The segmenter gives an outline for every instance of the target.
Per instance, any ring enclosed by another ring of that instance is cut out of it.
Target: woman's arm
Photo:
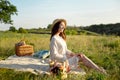
[[[69,58],[75,56],[75,52],[74,54],[71,50],[67,49],[66,52],[67,58]]]

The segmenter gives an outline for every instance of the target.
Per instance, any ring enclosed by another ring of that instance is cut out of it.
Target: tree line
[[[27,33],[29,32],[25,29],[21,27],[17,30],[14,26],[10,26],[8,31],[19,33]]]
[[[105,24],[93,25],[85,27],[82,28],[82,29],[93,32],[98,33],[104,35],[102,34],[111,35],[116,35],[120,36],[120,23],[115,23],[117,24]]]
[[[79,35],[83,34],[88,35],[116,35],[120,36],[120,23],[115,23],[117,24],[102,24],[96,25],[86,26],[82,27],[84,26],[67,26],[66,33],[66,34],[71,35]],[[52,27],[50,23],[47,27],[48,28],[39,28],[25,29],[21,27],[17,30],[14,26],[11,26],[9,29],[9,31],[21,33],[28,33],[43,34],[50,34],[51,32]]]

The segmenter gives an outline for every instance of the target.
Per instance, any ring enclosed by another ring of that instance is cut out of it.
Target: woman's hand
[[[79,57],[83,57],[85,55],[82,53],[78,53],[77,56]]]
[[[71,53],[70,55],[71,57],[76,56],[81,57],[82,55],[82,53]]]
[[[72,57],[76,55],[73,53],[70,54],[71,58]]]

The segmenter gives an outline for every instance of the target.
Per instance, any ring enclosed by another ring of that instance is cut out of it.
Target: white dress
[[[67,54],[71,54],[72,52],[71,51],[67,49],[67,46],[65,40],[61,37],[57,35],[54,35],[51,40],[50,45],[50,57],[52,61],[60,62],[64,62],[64,61],[68,60],[69,66],[71,69],[76,68],[77,68],[79,59],[77,56],[74,56],[70,58],[67,58]]]

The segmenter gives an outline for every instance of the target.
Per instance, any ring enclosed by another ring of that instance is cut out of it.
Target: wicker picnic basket
[[[25,42],[21,41],[23,42],[16,43],[15,46],[15,53],[18,57],[19,56],[32,55],[34,53],[33,46],[29,45],[26,45]]]

